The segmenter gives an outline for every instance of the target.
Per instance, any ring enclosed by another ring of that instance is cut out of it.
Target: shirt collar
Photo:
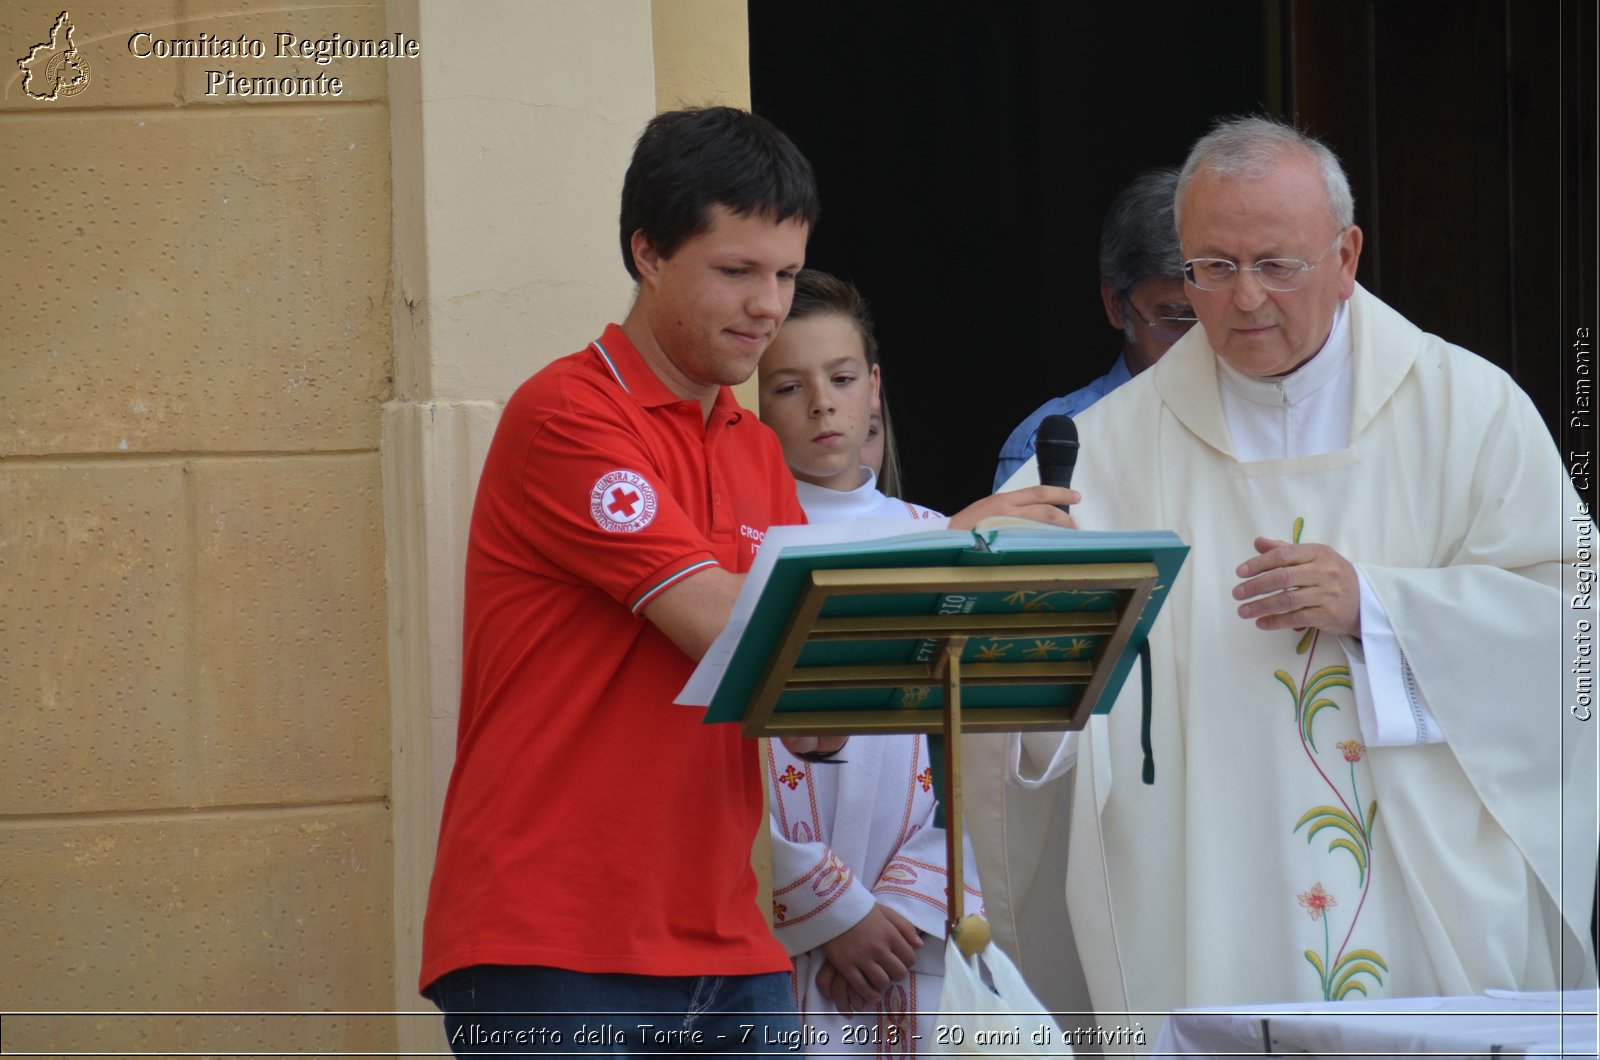
[[[1109,371],[1097,381],[1105,384],[1105,389],[1107,393],[1134,378],[1126,360],[1127,355],[1125,351],[1117,359]]]
[[[590,347],[600,359],[608,375],[643,407],[649,408],[677,404],[698,404],[671,391],[652,370],[619,325],[611,322],[606,328],[601,337],[591,342]],[[733,423],[745,412],[729,387],[721,386],[713,403],[711,419],[722,417]]]

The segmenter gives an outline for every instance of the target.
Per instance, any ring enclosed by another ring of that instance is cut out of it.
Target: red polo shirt
[[[618,326],[612,324],[590,348],[551,364],[518,388],[502,415],[479,483],[468,547],[462,692],[455,766],[447,794],[425,924],[421,986],[456,968],[479,964],[545,965],[579,971],[663,975],[748,974],[786,970],[790,964],[758,908],[749,847],[764,821],[756,747],[729,725],[701,725],[702,710],[672,704],[694,664],[640,613],[660,590],[711,565],[743,573],[768,526],[805,521],[776,436],[723,388],[706,422],[699,403],[674,396],[653,374]]]

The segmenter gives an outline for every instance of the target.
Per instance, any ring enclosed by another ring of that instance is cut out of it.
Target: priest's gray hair
[[[1178,281],[1184,279],[1174,212],[1178,173],[1174,168],[1148,170],[1140,174],[1116,196],[1103,221],[1099,251],[1099,274],[1119,297],[1124,297],[1143,281],[1150,278]]]
[[[1202,168],[1223,177],[1254,179],[1262,178],[1287,156],[1296,153],[1309,155],[1317,165],[1324,185],[1331,218],[1337,227],[1343,228],[1354,223],[1354,201],[1347,176],[1337,156],[1321,141],[1289,124],[1262,116],[1220,118],[1211,130],[1193,145],[1178,178],[1176,215],[1181,221],[1181,204],[1187,186]]]

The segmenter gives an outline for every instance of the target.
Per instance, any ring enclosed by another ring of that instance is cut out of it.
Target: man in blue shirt
[[[1184,288],[1174,214],[1177,169],[1160,169],[1143,172],[1119,194],[1108,211],[1102,229],[1099,257],[1101,294],[1108,322],[1124,334],[1124,350],[1107,373],[1071,394],[1046,401],[1016,427],[1001,448],[994,484],[995,491],[1034,454],[1040,422],[1050,414],[1075,416],[1105,395],[1155,363],[1196,321]]]

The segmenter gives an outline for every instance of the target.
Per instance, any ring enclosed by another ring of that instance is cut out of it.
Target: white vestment
[[[936,806],[927,738],[920,735],[852,736],[841,755],[842,763],[811,763],[793,756],[778,741],[768,741],[772,814],[774,934],[794,958],[796,1001],[803,1022],[823,1034],[807,1038],[815,1052],[905,1056],[931,1052],[942,981],[947,909],[946,832],[934,826]],[[844,1017],[814,984],[825,957],[819,947],[862,920],[879,902],[903,916],[927,936],[908,979],[893,985],[875,1010]],[[938,520],[937,512],[882,495],[866,468],[862,486],[846,493],[797,482],[801,503],[813,523],[860,517]],[[975,861],[969,843],[965,849],[965,911],[981,912]]]
[[[1130,680],[1111,715],[1084,732],[1071,774],[1071,820],[1007,820],[1015,797],[1003,789],[1004,740],[969,740],[966,751],[969,828],[998,863],[983,862],[991,921],[1023,917],[1027,902],[1061,903],[1032,885],[1032,863],[1048,845],[1068,840],[1066,904],[1096,1011],[1157,1013],[1188,1006],[1477,993],[1490,988],[1533,990],[1595,983],[1589,925],[1596,869],[1595,727],[1567,713],[1561,575],[1574,556],[1582,509],[1533,404],[1499,368],[1421,331],[1359,287],[1349,304],[1354,368],[1349,447],[1315,456],[1241,463],[1234,458],[1211,349],[1198,327],[1147,372],[1099,402],[1078,420],[1082,447],[1073,484],[1085,497],[1072,513],[1084,529],[1171,528],[1193,548],[1152,633],[1155,785],[1141,784],[1139,682]],[[1359,731],[1346,653],[1335,637],[1259,629],[1237,616],[1231,591],[1257,536],[1326,543],[1358,566],[1377,596],[1444,743],[1367,748]],[[1044,991],[1023,945],[1023,972]],[[1015,928],[995,922],[996,939],[1015,938]]]

